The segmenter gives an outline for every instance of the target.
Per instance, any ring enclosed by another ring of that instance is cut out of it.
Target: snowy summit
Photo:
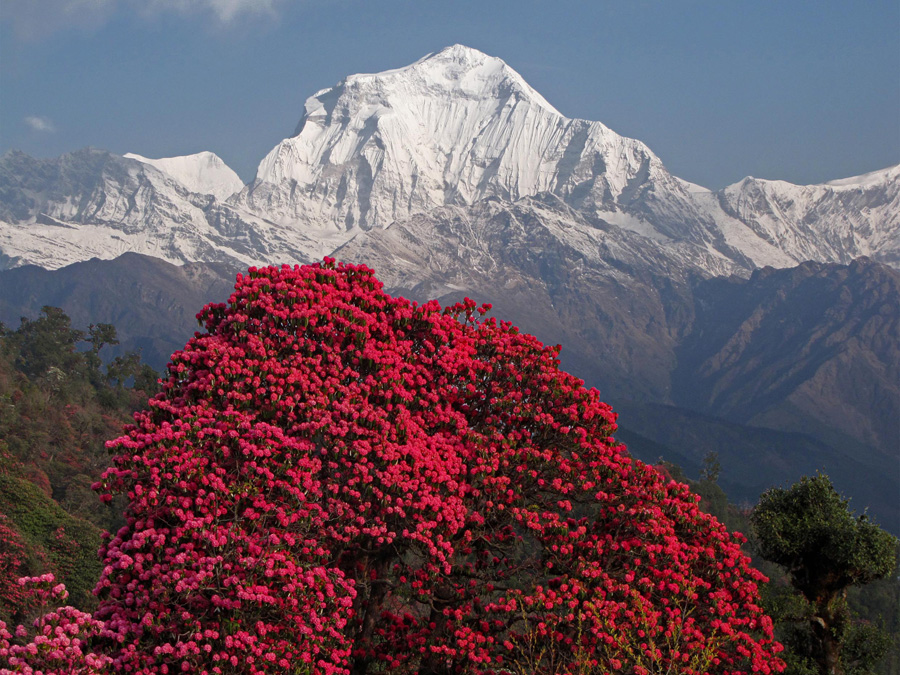
[[[643,143],[617,135],[600,123],[565,118],[503,61],[462,45],[454,45],[403,68],[372,74],[355,75],[309,98],[294,136],[277,145],[260,164],[256,179],[237,200],[251,211],[284,222],[300,222],[323,229],[383,228],[393,221],[440,205],[468,205],[490,196],[513,200],[547,191],[568,195],[581,188],[619,195],[639,173],[664,171],[661,163]],[[593,183],[601,171],[600,185],[584,186],[585,181]]]
[[[220,158],[212,152],[205,151],[192,155],[155,159],[148,158],[129,152],[123,156],[151,165],[179,182],[192,192],[203,194],[210,194],[223,201],[243,188],[244,184],[237,174]]]

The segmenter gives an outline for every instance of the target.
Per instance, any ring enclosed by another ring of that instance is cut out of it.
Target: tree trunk
[[[373,577],[370,583],[371,590],[365,604],[363,619],[354,641],[354,647],[358,648],[366,645],[371,642],[377,618],[381,612],[383,602],[389,588],[389,584],[386,575],[390,558],[384,557],[373,565]],[[351,675],[366,675],[371,660],[367,658],[358,658],[353,663],[351,670]]]
[[[432,607],[429,618],[429,623],[435,623],[435,628],[432,632],[432,638],[439,638],[445,632],[447,619],[443,612],[443,608],[447,606],[447,601],[453,594],[449,589],[439,587],[435,590]],[[445,675],[448,671],[444,662],[446,657],[442,655],[429,654],[422,660],[417,675]]]
[[[816,660],[822,675],[844,675],[844,670],[841,658],[842,645],[846,616],[846,590],[839,595],[835,594],[818,599],[816,615],[810,621],[813,633],[820,645]]]
[[[813,632],[821,647],[815,658],[822,675],[845,675],[841,661],[841,648],[840,641],[835,638],[831,626],[821,617],[815,617],[811,622]]]

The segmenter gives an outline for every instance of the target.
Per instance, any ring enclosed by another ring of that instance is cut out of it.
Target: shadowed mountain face
[[[677,350],[678,366],[673,374],[673,400],[676,404],[740,423],[805,433],[826,441],[896,457],[900,442],[900,345],[900,274],[891,268],[861,258],[847,266],[806,263],[789,270],[758,269],[749,280],[713,278],[694,284],[694,325]]]
[[[510,320],[550,344],[563,343],[563,367],[601,389],[601,396],[619,411],[623,435],[639,457],[654,462],[660,451],[692,470],[710,449],[720,453],[724,484],[736,499],[752,501],[764,489],[821,470],[832,475],[859,511],[866,507],[889,529],[900,532],[897,493],[900,345],[900,273],[865,259],[846,265],[808,263],[789,270],[762,269],[749,278],[700,279],[671,272],[668,257],[655,258],[650,247],[618,248],[601,263],[580,257],[577,232],[562,237],[549,235],[562,226],[536,207],[511,213],[501,208],[477,222],[448,218],[431,222],[448,243],[447,248],[417,248],[414,232],[398,227],[391,241],[406,241],[403,254],[376,246],[386,230],[366,245],[367,260],[391,292],[420,300],[438,297],[445,303],[467,296],[494,304],[493,315]],[[225,300],[238,270],[224,265],[174,265],[131,253],[112,261],[88,261],[54,271],[31,267],[0,271],[0,320],[13,327],[22,315],[35,316],[43,304],[63,307],[78,327],[101,322],[116,324],[125,349],[141,348],[144,358],[158,368],[198,329],[194,315],[207,302]],[[596,226],[598,240],[602,246],[604,230]]]
[[[159,370],[164,368],[174,350],[181,348],[198,327],[196,314],[207,302],[224,301],[233,287],[235,271],[217,264],[191,264],[179,267],[155,258],[131,253],[109,261],[92,260],[52,271],[30,266],[0,272],[0,320],[10,328],[17,327],[21,316],[35,318],[44,305],[60,307],[72,318],[73,326],[82,329],[93,323],[110,323],[116,326],[120,345],[109,352],[131,350],[140,351],[143,360]]]
[[[679,464],[689,476],[699,476],[704,456],[715,451],[723,468],[718,481],[734,503],[754,505],[763,491],[772,486],[789,486],[804,476],[826,473],[841,493],[852,498],[851,507],[861,514],[867,508],[878,524],[895,533],[900,532],[900,504],[897,499],[898,490],[897,457],[885,458],[864,448],[852,453],[844,445],[830,445],[812,436],[738,424],[678,407],[622,399],[616,405],[620,427],[617,437],[627,445],[632,456],[653,464],[660,458]]]

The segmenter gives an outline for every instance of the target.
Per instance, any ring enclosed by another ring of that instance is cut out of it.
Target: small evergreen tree
[[[847,589],[887,577],[894,570],[897,539],[869,520],[866,515],[854,516],[849,509],[847,500],[841,497],[824,474],[813,478],[805,477],[789,489],[775,488],[764,493],[751,516],[751,522],[758,541],[759,553],[765,559],[784,567],[790,576],[790,583],[801,596],[799,612],[794,600],[793,618],[806,622],[809,628],[797,636],[797,643],[806,641],[805,649],[822,674],[843,675],[849,671],[846,657],[859,651],[860,632],[853,629],[846,598]],[[873,649],[886,649],[880,640],[871,639],[863,651],[871,655]]]
[[[64,375],[81,364],[82,358],[76,351],[76,344],[84,338],[83,332],[72,328],[70,319],[60,308],[44,306],[39,317],[35,321],[23,317],[16,335],[19,349],[16,364],[18,369],[30,377],[44,376],[54,368]]]
[[[703,467],[700,475],[701,481],[708,482],[713,484],[717,483],[721,470],[721,466],[718,453],[714,451],[710,451],[703,457]]]
[[[118,345],[117,331],[113,325],[104,323],[90,324],[87,339],[91,346],[89,351],[84,355],[89,368],[92,381],[99,379],[102,362],[99,353],[103,346],[108,345]]]

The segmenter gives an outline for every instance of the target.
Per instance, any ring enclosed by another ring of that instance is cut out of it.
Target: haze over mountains
[[[308,98],[297,130],[262,159],[255,180],[246,186],[212,153],[156,160],[89,149],[42,161],[14,151],[0,158],[0,270],[0,319],[8,323],[47,304],[63,306],[78,323],[111,322],[158,367],[191,334],[190,317],[206,301],[223,299],[234,273],[251,264],[305,263],[327,255],[372,266],[389,289],[417,299],[475,297],[547,342],[563,344],[563,365],[597,387],[622,415],[634,450],[665,448],[696,464],[709,446],[722,456],[723,478],[740,498],[753,499],[753,491],[822,468],[838,473],[834,480],[895,531],[900,530],[897,495],[900,435],[900,250],[900,165],[813,187],[749,178],[715,193],[672,176],[647,145],[618,135],[600,123],[565,118],[503,61],[457,44],[401,69],[351,77]]]

